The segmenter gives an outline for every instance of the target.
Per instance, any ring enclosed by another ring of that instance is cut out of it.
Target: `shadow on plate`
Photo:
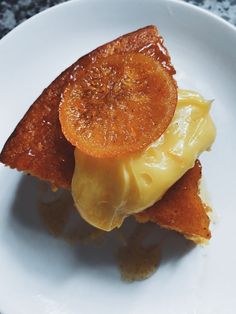
[[[174,232],[162,229],[153,224],[138,224],[133,218],[127,219],[120,229],[108,233],[100,231],[90,226],[81,219],[74,208],[70,193],[66,191],[59,191],[56,193],[52,193],[47,185],[30,176],[22,176],[18,186],[17,191],[10,210],[9,221],[9,231],[8,240],[10,242],[16,258],[22,262],[23,267],[30,271],[35,271],[46,276],[48,280],[64,280],[75,273],[84,272],[85,269],[91,272],[96,271],[98,276],[106,276],[106,281],[109,277],[112,280],[115,276],[119,276],[118,272],[113,270],[117,267],[117,256],[120,249],[125,247],[129,249],[133,246],[142,243],[143,245],[150,246],[159,245],[161,256],[160,270],[167,263],[177,263],[186,254],[195,247],[192,243]]]

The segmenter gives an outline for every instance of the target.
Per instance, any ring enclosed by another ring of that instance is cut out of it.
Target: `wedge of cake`
[[[120,226],[126,217],[134,215],[139,222],[153,221],[163,227],[177,231],[198,243],[210,239],[209,222],[206,206],[199,197],[198,184],[201,177],[201,167],[198,158],[201,153],[211,147],[215,137],[215,128],[209,114],[210,103],[194,92],[178,90],[176,81],[173,77],[175,70],[170,61],[170,57],[155,26],[148,26],[123,36],[96,49],[80,59],[67,69],[47,87],[29,109],[7,141],[0,155],[0,161],[6,165],[50,182],[53,187],[71,189],[75,205],[82,217],[89,223],[101,229],[108,231]]]

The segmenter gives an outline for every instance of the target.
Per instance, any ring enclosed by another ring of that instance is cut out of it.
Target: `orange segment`
[[[63,94],[60,106],[59,116],[62,130],[68,141],[86,154],[96,157],[117,157],[136,152],[143,149],[148,145],[161,136],[169,124],[173,116],[177,102],[177,89],[175,81],[172,77],[158,62],[147,56],[137,53],[131,54],[119,55],[113,55],[106,58],[101,58],[83,68],[78,69],[78,73],[74,74],[74,80],[69,83]]]

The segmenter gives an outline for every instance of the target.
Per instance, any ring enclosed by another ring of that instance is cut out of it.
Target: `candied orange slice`
[[[136,152],[143,149],[155,140],[161,136],[169,124],[173,116],[177,102],[177,89],[175,81],[169,73],[159,63],[148,56],[143,55],[139,53],[133,53],[131,54],[112,55],[105,58],[101,58],[83,68],[78,69],[73,78],[64,91],[62,99],[60,104],[59,115],[62,131],[69,142],[85,153],[95,157],[117,157]]]

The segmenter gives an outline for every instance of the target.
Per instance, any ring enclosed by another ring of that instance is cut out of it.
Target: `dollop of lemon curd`
[[[75,149],[75,168],[72,183],[72,194],[76,207],[83,218],[92,225],[103,230],[108,231],[120,226],[125,218],[130,215],[142,211],[157,202],[172,185],[189,169],[194,166],[195,161],[202,152],[210,148],[215,138],[216,130],[213,122],[209,114],[211,105],[211,101],[207,101],[196,92],[185,90],[178,90],[178,102],[174,116],[170,124],[162,136],[144,150],[134,155],[117,159],[104,159],[91,157]]]

